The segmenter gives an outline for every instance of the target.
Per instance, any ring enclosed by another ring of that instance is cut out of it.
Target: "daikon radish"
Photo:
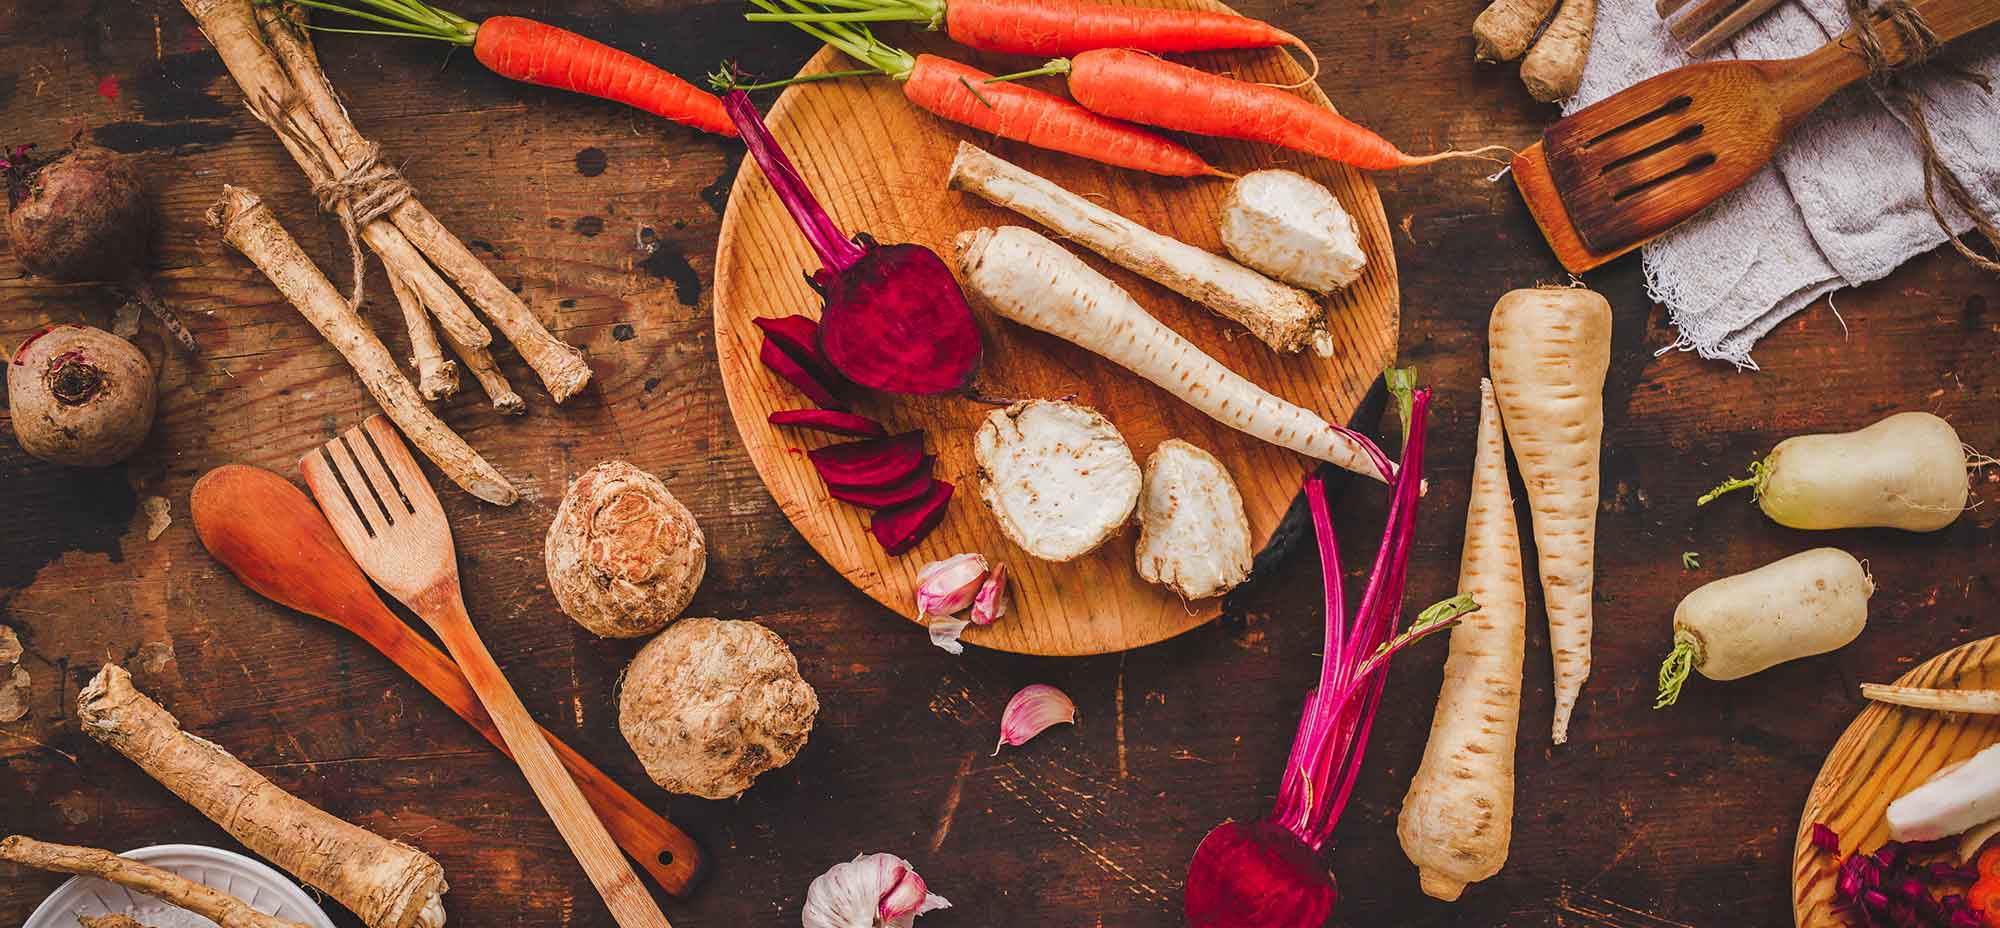
[[[1424,893],[1449,902],[1457,899],[1467,884],[1493,877],[1508,857],[1514,804],[1514,753],[1518,724],[1526,606],[1519,541],[1506,465],[1505,437],[1490,381],[1481,381],[1482,403],[1457,592],[1472,597],[1480,606],[1451,631],[1443,683],[1424,757],[1405,797],[1398,823],[1398,836],[1406,855],[1418,868]]]
[[[1603,388],[1609,364],[1612,321],[1609,303],[1600,295],[1584,288],[1546,287],[1510,291],[1497,302],[1489,323],[1490,366],[1498,404],[1528,494],[1553,654],[1555,703],[1551,737],[1557,745],[1566,742],[1569,723],[1584,681],[1590,673],[1595,541],[1603,415]]]
[[[1942,418],[1926,412],[1902,412],[1851,433],[1798,435],[1780,442],[1765,459],[1752,465],[1751,476],[1729,480],[1699,499],[1700,506],[1737,489],[1752,488],[1759,507],[1774,521],[1797,530],[1884,527],[1923,532],[1938,530],[1952,524],[1965,509],[1969,491],[1967,449],[1952,426]]]
[[[1370,440],[1270,394],[1239,375],[1148,314],[1128,293],[1060,246],[1037,233],[1019,226],[972,230],[957,237],[959,271],[965,291],[981,305],[1010,320],[1066,340],[1109,359],[1180,398],[1217,421],[1268,442],[1387,483],[1396,469]]]
[[[1661,668],[1657,709],[1674,703],[1691,669],[1714,681],[1736,680],[1780,663],[1831,651],[1850,643],[1864,629],[1873,583],[1863,566],[1852,555],[1835,548],[1819,548],[1792,555],[1751,571],[1707,583],[1685,596],[1674,612],[1675,647]]]

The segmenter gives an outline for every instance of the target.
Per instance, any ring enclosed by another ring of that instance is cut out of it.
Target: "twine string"
[[[360,240],[361,228],[386,216],[415,194],[412,188],[397,169],[381,160],[379,145],[365,141],[360,157],[351,164],[342,164],[318,148],[295,120],[312,118],[304,110],[304,99],[295,97],[287,103],[267,99],[260,117],[293,143],[294,147],[317,160],[320,178],[311,187],[322,208],[338,218],[347,241],[352,267],[352,287],[347,301],[350,309],[358,310],[365,294],[365,259]]]

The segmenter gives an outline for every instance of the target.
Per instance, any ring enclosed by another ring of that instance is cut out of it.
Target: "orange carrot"
[[[1365,169],[1382,170],[1411,166],[1448,158],[1478,155],[1490,149],[1416,156],[1406,154],[1384,138],[1328,109],[1280,88],[1246,82],[1208,73],[1133,50],[1111,49],[1084,52],[1002,80],[1046,74],[1067,74],[1070,93],[1077,102],[1099,114],[1177,131],[1262,142],[1298,150]]]
[[[1011,140],[1120,167],[1169,176],[1227,176],[1188,148],[1145,129],[1098,114],[1061,97],[1010,82],[992,83],[992,74],[929,53],[915,56],[882,43],[866,30],[843,23],[793,20],[794,25],[879,72],[900,81],[910,102],[942,118]],[[751,90],[858,74],[844,70],[761,84],[739,86],[726,72],[716,77],[716,84]],[[795,10],[803,8],[796,0],[751,0],[766,11],[780,12],[776,2],[785,2]]]
[[[476,59],[497,74],[522,82],[577,92],[628,105],[717,135],[738,135],[719,98],[643,60],[568,30],[521,17],[498,16],[476,23],[418,0],[294,0],[302,6],[344,14],[379,28],[355,29],[310,26],[321,31],[427,38],[473,48]]]
[[[941,21],[948,35],[959,44],[984,51],[1037,56],[1064,56],[1094,49],[1127,48],[1160,53],[1294,46],[1311,56],[1300,38],[1259,20],[1229,13],[1120,6],[1077,0],[840,0],[836,7],[819,11],[749,13],[750,21],[833,22],[922,22],[935,29]]]

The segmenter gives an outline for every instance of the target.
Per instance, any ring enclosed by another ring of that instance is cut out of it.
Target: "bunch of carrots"
[[[1413,157],[1370,130],[1279,86],[1247,82],[1167,61],[1158,54],[1292,46],[1312,55],[1298,37],[1257,20],[1226,13],[1117,6],[1078,0],[754,0],[748,20],[791,23],[868,67],[758,85],[741,85],[726,71],[711,79],[720,89],[769,87],[810,80],[878,74],[900,81],[910,102],[945,119],[1016,141],[1129,169],[1169,176],[1227,176],[1186,146],[1144,127],[1279,145],[1365,169],[1384,170],[1485,153],[1490,148]],[[357,27],[309,26],[324,31],[423,38],[471,48],[481,64],[508,78],[617,101],[717,135],[737,135],[718,97],[650,63],[565,29],[521,17],[500,16],[474,22],[420,0],[291,0],[296,6],[338,13],[359,21]],[[939,56],[910,54],[877,40],[869,23],[901,21],[941,28],[955,41],[981,51],[1057,57],[1036,68],[998,77]],[[1025,77],[1065,74],[1070,99],[1016,84]]]

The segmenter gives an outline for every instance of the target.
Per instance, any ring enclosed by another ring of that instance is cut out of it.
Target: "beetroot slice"
[[[891,437],[835,444],[810,451],[808,457],[821,478],[830,485],[855,489],[881,489],[895,486],[907,479],[924,464],[923,432],[911,431]]]
[[[942,521],[947,509],[947,504],[954,491],[953,483],[933,479],[925,495],[915,501],[893,508],[880,511],[871,522],[870,531],[889,555],[899,555],[917,544]]]
[[[846,382],[821,353],[819,343],[820,323],[802,314],[782,317],[757,317],[752,320],[764,333],[767,341],[775,342],[783,351],[821,383],[838,393]]]
[[[860,260],[837,274],[821,274],[826,302],[818,335],[823,357],[847,379],[863,386],[894,393],[935,394],[958,391],[971,382],[982,356],[981,335],[958,284],[941,258],[925,247],[907,244],[876,245],[871,238],[856,237],[868,251]]]
[[[829,493],[833,498],[865,509],[885,509],[911,502],[924,495],[929,489],[935,456],[925,456],[922,465],[906,480],[893,486],[884,488],[854,488],[830,486]]]
[[[803,367],[770,340],[766,339],[761,347],[759,356],[762,363],[790,383],[818,405],[825,407],[838,407],[842,405],[827,386],[815,378]]]
[[[843,411],[822,409],[804,409],[798,410],[774,411],[767,418],[771,425],[805,428],[841,435],[866,438],[887,436],[886,430],[880,423],[868,418]]]

